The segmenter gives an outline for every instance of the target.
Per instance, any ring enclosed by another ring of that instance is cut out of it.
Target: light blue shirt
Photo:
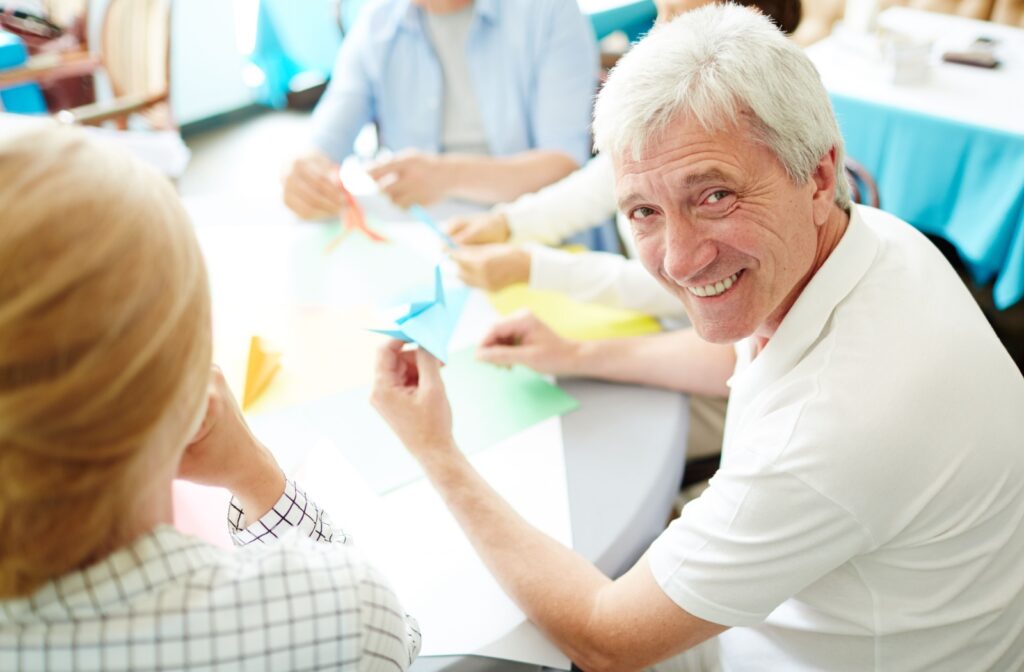
[[[590,120],[599,64],[593,30],[573,0],[474,0],[474,15],[466,46],[466,55],[491,155],[506,156],[532,149],[559,150],[583,165],[590,155]],[[443,124],[443,72],[424,26],[423,10],[407,0],[374,0],[364,9],[339,50],[330,85],[313,114],[313,143],[338,163],[352,152],[355,138],[366,123],[377,122],[381,146],[394,150],[413,148],[439,154]]]

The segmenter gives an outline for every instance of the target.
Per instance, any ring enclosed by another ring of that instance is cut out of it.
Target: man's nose
[[[663,269],[670,279],[679,284],[687,284],[714,261],[717,256],[716,249],[700,226],[684,217],[672,217],[667,223],[665,230]]]

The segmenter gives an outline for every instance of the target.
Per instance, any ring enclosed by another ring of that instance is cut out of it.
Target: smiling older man
[[[851,205],[842,173],[842,141],[825,91],[808,59],[762,17],[733,5],[694,11],[653,32],[627,56],[601,92],[594,125],[599,146],[614,158],[619,207],[629,216],[643,265],[684,304],[695,330],[645,338],[589,343],[565,341],[527,315],[498,326],[483,343],[481,357],[499,363],[525,363],[540,370],[659,385],[688,392],[730,393],[722,466],[703,496],[691,503],[626,575],[612,582],[575,554],[528,527],[476,474],[451,440],[451,419],[435,359],[393,343],[381,352],[374,401],[418,459],[496,578],[532,619],[585,670],[638,669],[669,658],[715,635],[725,669],[790,670],[1024,670],[1024,380],[952,269],[924,237],[907,224],[880,211]]]

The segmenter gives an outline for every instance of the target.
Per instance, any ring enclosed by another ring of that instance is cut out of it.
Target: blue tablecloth
[[[312,73],[324,79],[329,78],[343,36],[329,3],[322,0],[260,0],[258,14],[256,44],[250,59],[264,72],[265,78],[262,94],[263,102],[283,108],[292,78],[301,73]],[[362,6],[364,0],[345,3],[345,17],[352,15]]]
[[[37,114],[46,113],[47,109],[39,87],[35,84],[22,84],[0,90],[0,108],[10,112]],[[0,31],[0,70],[11,68],[23,64],[27,58],[27,52],[23,41],[15,35],[4,31]]]
[[[631,41],[635,41],[643,34],[650,30],[656,16],[656,9],[653,0],[635,0],[623,2],[618,6],[604,10],[588,13],[598,41],[611,33],[620,30],[626,33]]]
[[[882,207],[927,233],[943,237],[955,246],[976,282],[984,284],[994,280],[994,303],[1002,310],[1024,298],[1024,135],[970,125],[833,94],[833,104],[845,139],[848,155],[863,164],[877,180]]]

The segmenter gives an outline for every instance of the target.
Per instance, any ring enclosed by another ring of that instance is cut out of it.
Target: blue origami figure
[[[374,329],[370,330],[402,341],[415,343],[443,362],[448,362],[448,345],[457,323],[465,300],[464,292],[455,297],[455,301],[447,300],[441,278],[440,267],[435,267],[435,295],[433,301],[415,302],[410,304],[407,313],[395,321],[397,329]]]

